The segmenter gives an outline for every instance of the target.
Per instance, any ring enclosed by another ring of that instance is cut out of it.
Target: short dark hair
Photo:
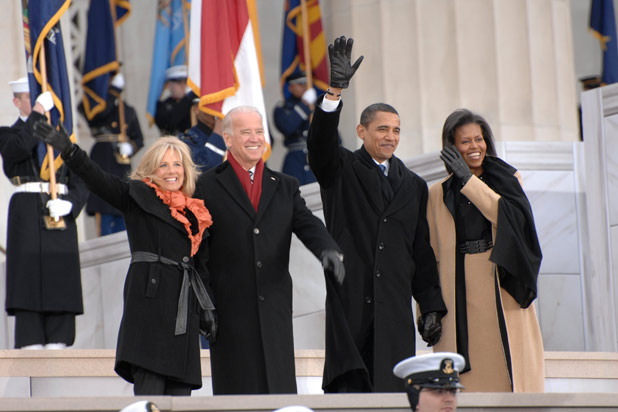
[[[442,147],[454,146],[455,142],[455,133],[458,127],[473,123],[477,124],[480,126],[487,148],[486,154],[492,156],[496,156],[496,152],[493,133],[487,121],[482,116],[464,108],[460,108],[450,114],[445,121],[442,133]]]
[[[375,103],[366,107],[361,114],[360,120],[360,124],[366,128],[373,120],[376,112],[384,112],[393,113],[399,116],[399,115],[396,109],[390,105],[383,103]]]

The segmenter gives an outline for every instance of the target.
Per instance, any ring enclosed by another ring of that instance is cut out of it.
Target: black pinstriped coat
[[[412,295],[419,304],[422,312],[446,312],[440,288],[435,258],[430,245],[426,211],[428,189],[426,183],[395,157],[391,157],[388,181],[392,181],[393,193],[390,202],[385,199],[382,184],[387,184],[382,173],[363,148],[353,152],[339,146],[337,130],[342,103],[335,112],[327,113],[321,110],[318,101],[308,136],[309,162],[320,185],[326,225],[345,255],[346,279],[342,286],[327,281],[326,324],[326,355],[323,388],[330,390],[330,386],[336,378],[352,371],[364,377],[374,392],[391,392],[404,390],[401,382],[391,371],[397,362],[415,354],[415,328],[411,305]]]
[[[208,264],[219,322],[218,342],[211,345],[213,392],[219,394],[296,393],[292,323],[292,281],[288,268],[291,239],[293,232],[315,256],[320,256],[322,250],[338,248],[321,221],[310,212],[300,194],[298,182],[295,178],[264,168],[260,201],[256,212],[231,165],[227,162],[205,173],[198,182],[196,197],[203,198],[213,217],[209,247],[210,255]]]

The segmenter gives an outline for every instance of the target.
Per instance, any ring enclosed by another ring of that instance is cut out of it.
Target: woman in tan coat
[[[427,209],[431,243],[438,262],[442,292],[449,312],[442,320],[443,334],[434,351],[459,352],[466,360],[466,367],[461,376],[462,383],[469,392],[542,392],[544,388],[544,360],[542,339],[533,301],[536,297],[536,283],[542,257],[530,205],[522,188],[519,172],[496,156],[491,128],[482,117],[465,109],[458,109],[446,119],[443,130],[443,147],[441,157],[451,175],[430,188]]]

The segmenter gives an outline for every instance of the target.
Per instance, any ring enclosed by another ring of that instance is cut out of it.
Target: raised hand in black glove
[[[345,269],[343,261],[343,255],[335,250],[330,249],[322,252],[321,257],[322,265],[324,270],[328,270],[332,272],[335,278],[339,284],[342,284],[345,277]]]
[[[208,339],[211,344],[213,344],[216,342],[218,322],[215,310],[209,309],[201,311],[200,322],[200,332],[204,337]]]
[[[48,124],[46,120],[40,119],[33,124],[33,133],[36,138],[51,146],[55,149],[60,152],[62,157],[66,158],[71,152],[73,145],[64,127],[60,123],[60,130],[56,130],[52,125]]]
[[[344,35],[334,40],[334,45],[330,44],[328,48],[330,64],[330,87],[343,89],[347,88],[350,80],[360,65],[364,57],[360,56],[352,66],[351,63],[351,54],[353,43],[353,38],[346,39]]]
[[[453,173],[456,176],[460,179],[463,185],[465,185],[469,179],[473,175],[469,167],[465,162],[459,151],[453,147],[447,147],[441,151],[440,157],[446,165]]]
[[[429,312],[421,315],[418,321],[418,329],[420,334],[422,338],[430,347],[435,345],[439,340],[441,336],[442,327],[441,326],[441,315],[437,312]]]

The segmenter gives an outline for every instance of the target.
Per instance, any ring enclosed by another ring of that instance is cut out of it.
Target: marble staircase
[[[69,349],[60,351],[0,350],[0,411],[24,412],[29,411],[116,411],[131,403],[141,399],[132,396],[132,387],[113,372],[114,350],[106,350]],[[546,394],[477,393],[460,393],[459,398],[459,410],[470,411],[596,411],[618,411],[618,353],[588,352],[546,352]],[[296,366],[299,395],[235,396],[211,396],[209,351],[203,350],[202,363],[204,387],[189,398],[149,397],[163,411],[271,411],[285,405],[300,404],[308,406],[317,411],[410,411],[405,394],[380,394],[322,395],[320,388],[324,352],[320,350],[296,350]]]

